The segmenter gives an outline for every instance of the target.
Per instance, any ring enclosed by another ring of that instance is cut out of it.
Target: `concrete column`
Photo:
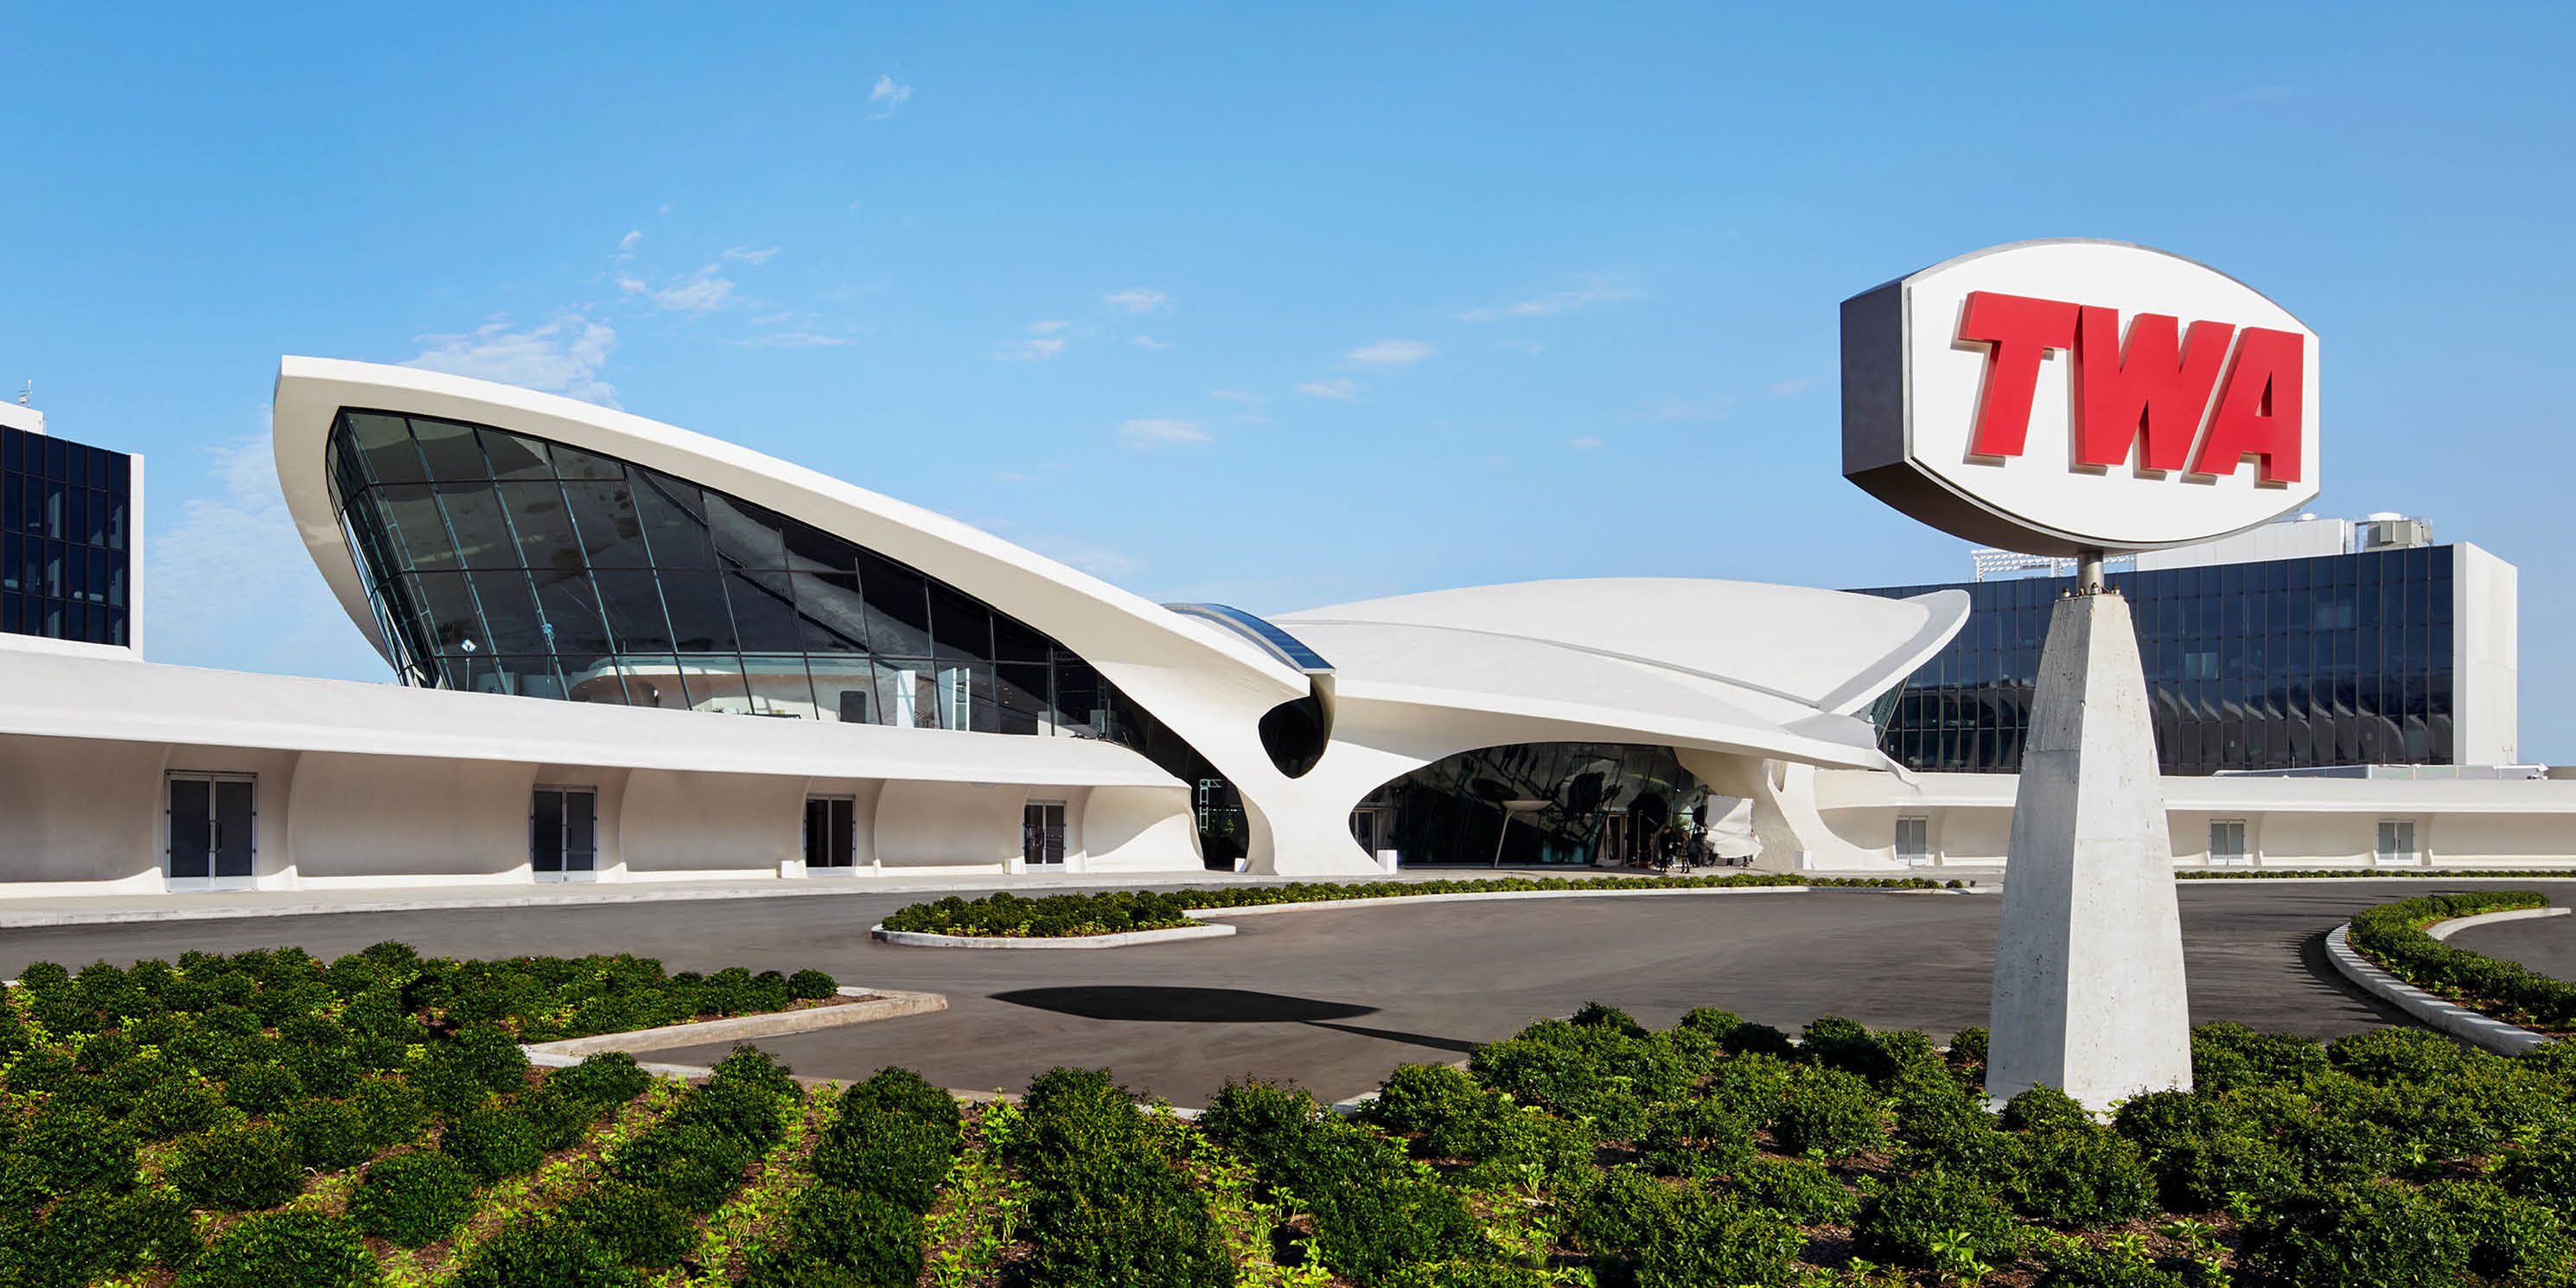
[[[2141,1092],[2191,1087],[2188,1014],[2174,877],[2142,667],[2128,605],[2114,592],[2078,592],[2056,603],[2042,659],[2030,734],[2017,791],[1992,988],[1987,1091],[1998,1101],[2036,1085],[2055,1085],[2096,1111]]]

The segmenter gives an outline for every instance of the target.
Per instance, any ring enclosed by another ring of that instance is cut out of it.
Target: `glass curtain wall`
[[[1454,755],[1391,781],[1372,794],[1364,807],[1393,813],[1390,842],[1406,865],[1577,865],[1644,858],[1676,820],[1695,823],[1709,793],[1664,747],[1610,744],[1523,744],[1487,748]]]
[[[129,644],[128,591],[131,460],[128,455],[12,428],[0,428],[0,631],[74,641],[120,645]]]
[[[2109,574],[2108,583],[2129,599],[2149,687],[2161,769],[2169,775],[2344,765],[2453,763],[2453,557],[2449,546],[2428,546],[2332,556]],[[2071,585],[2070,578],[2029,578],[1964,584],[1871,589],[1861,592],[1898,598],[1955,588],[1972,595],[1972,611],[1961,632],[1878,709],[1882,751],[1914,770],[2016,773],[2020,764],[2051,607]]]
[[[376,615],[405,682],[420,686],[762,716],[985,732],[1107,738],[1136,748],[1189,783],[1214,774],[1200,757],[1075,655],[1038,631],[915,569],[737,498],[618,459],[481,425],[348,409],[335,422],[326,463],[334,499]]]

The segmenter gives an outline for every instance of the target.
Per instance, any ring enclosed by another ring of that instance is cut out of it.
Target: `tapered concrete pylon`
[[[1987,1092],[1998,1102],[2035,1085],[2054,1085],[2094,1110],[2146,1091],[2191,1088],[2188,1013],[2173,866],[2141,661],[2128,607],[2120,596],[2104,591],[2073,594],[2055,604],[2043,655],[2010,838],[1991,1000]]]

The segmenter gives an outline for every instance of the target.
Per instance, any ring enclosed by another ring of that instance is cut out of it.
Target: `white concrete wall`
[[[785,862],[801,861],[803,813],[808,781],[801,777],[636,770],[627,780],[620,817],[619,847],[624,879],[641,881],[776,876]]]
[[[159,841],[165,807],[159,791],[165,748],[157,744],[89,743],[50,738],[0,737],[0,872],[6,875],[9,893],[83,893],[116,888],[161,889]]]
[[[2454,764],[2520,764],[2518,728],[2518,569],[2474,544],[2456,543],[2454,549]]]
[[[282,784],[283,808],[270,812],[270,779],[262,778],[262,854],[293,862],[297,886],[425,885],[458,879],[527,880],[529,867],[528,812],[534,765],[312,752],[303,754],[290,781]],[[287,821],[283,837],[265,823],[273,817]],[[172,769],[210,767],[181,761],[174,753]]]
[[[888,871],[903,868],[986,869],[1000,873],[1020,857],[1023,805],[1030,796],[1027,788],[1014,785],[904,781],[889,781],[879,797],[874,822],[874,854]]]
[[[1203,868],[1188,787],[1099,787],[1090,789],[1081,809],[1084,872],[1154,871]]]

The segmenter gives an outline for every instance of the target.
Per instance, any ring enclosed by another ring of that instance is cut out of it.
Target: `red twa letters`
[[[2142,471],[2213,476],[2232,475],[2248,454],[2257,457],[2260,482],[2280,484],[2300,481],[2303,426],[2304,334],[2196,320],[2185,331],[2172,315],[2136,314],[2123,341],[2117,309],[1988,292],[1971,292],[1963,312],[1958,339],[1989,346],[1987,374],[1970,446],[1971,454],[1993,458],[2023,455],[2041,358],[2050,350],[2072,352],[2072,465],[2095,472],[2119,466],[2135,452]]]

